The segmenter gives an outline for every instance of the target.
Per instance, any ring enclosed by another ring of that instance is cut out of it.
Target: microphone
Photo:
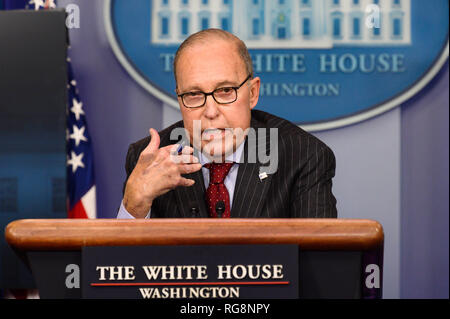
[[[215,208],[217,215],[218,218],[222,218],[222,216],[225,210],[225,205],[224,201],[220,201],[216,203]]]
[[[188,217],[194,218],[198,217],[199,209],[197,203],[194,201],[190,202],[189,201],[190,210],[189,208],[190,216]]]

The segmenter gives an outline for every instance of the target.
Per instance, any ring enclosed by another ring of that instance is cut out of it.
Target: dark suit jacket
[[[239,164],[231,213],[231,217],[244,218],[252,218],[257,217],[270,218],[333,218],[337,217],[336,200],[332,193],[332,179],[335,174],[335,158],[331,149],[318,139],[290,122],[262,111],[252,110],[251,127],[257,131],[258,128],[278,128],[278,170],[264,179],[260,180],[259,175],[259,168],[269,164],[251,161],[247,161],[248,155],[258,143],[249,143],[249,137],[245,140],[244,153],[244,162]],[[196,217],[205,218],[209,217],[205,202],[205,186],[201,170],[195,173],[183,176],[195,180],[195,184],[190,187],[178,187],[154,200],[151,211],[151,217],[177,218]],[[150,141],[150,136],[130,145],[127,156],[126,163],[127,179],[134,168],[140,154]],[[182,127],[184,122],[180,121],[160,132],[161,142],[161,147],[178,142],[169,140],[170,132],[177,127]],[[267,149],[271,146],[267,132],[265,142]],[[262,136],[258,139],[264,140]]]

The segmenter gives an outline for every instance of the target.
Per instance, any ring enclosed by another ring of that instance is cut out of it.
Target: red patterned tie
[[[206,200],[210,216],[215,218],[218,217],[216,211],[216,207],[220,206],[219,202],[223,202],[225,205],[222,215],[223,218],[230,218],[230,200],[228,191],[224,184],[224,180],[227,175],[232,167],[233,163],[209,163],[204,165],[204,167],[208,168],[210,172],[210,180],[208,188],[206,192]]]

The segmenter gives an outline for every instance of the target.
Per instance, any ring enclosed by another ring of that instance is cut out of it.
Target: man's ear
[[[256,77],[252,79],[250,85],[251,85],[250,90],[250,109],[252,109],[257,105],[259,98],[259,93],[260,89],[261,81],[259,77]]]

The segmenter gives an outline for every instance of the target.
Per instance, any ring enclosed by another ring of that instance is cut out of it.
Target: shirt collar
[[[230,154],[225,158],[225,162],[230,162],[239,163],[241,158],[244,147],[245,141],[245,139],[237,148],[235,152],[231,154]],[[202,153],[203,152],[198,151],[198,156],[199,160],[203,167],[206,163],[211,163],[212,161],[211,159]]]

